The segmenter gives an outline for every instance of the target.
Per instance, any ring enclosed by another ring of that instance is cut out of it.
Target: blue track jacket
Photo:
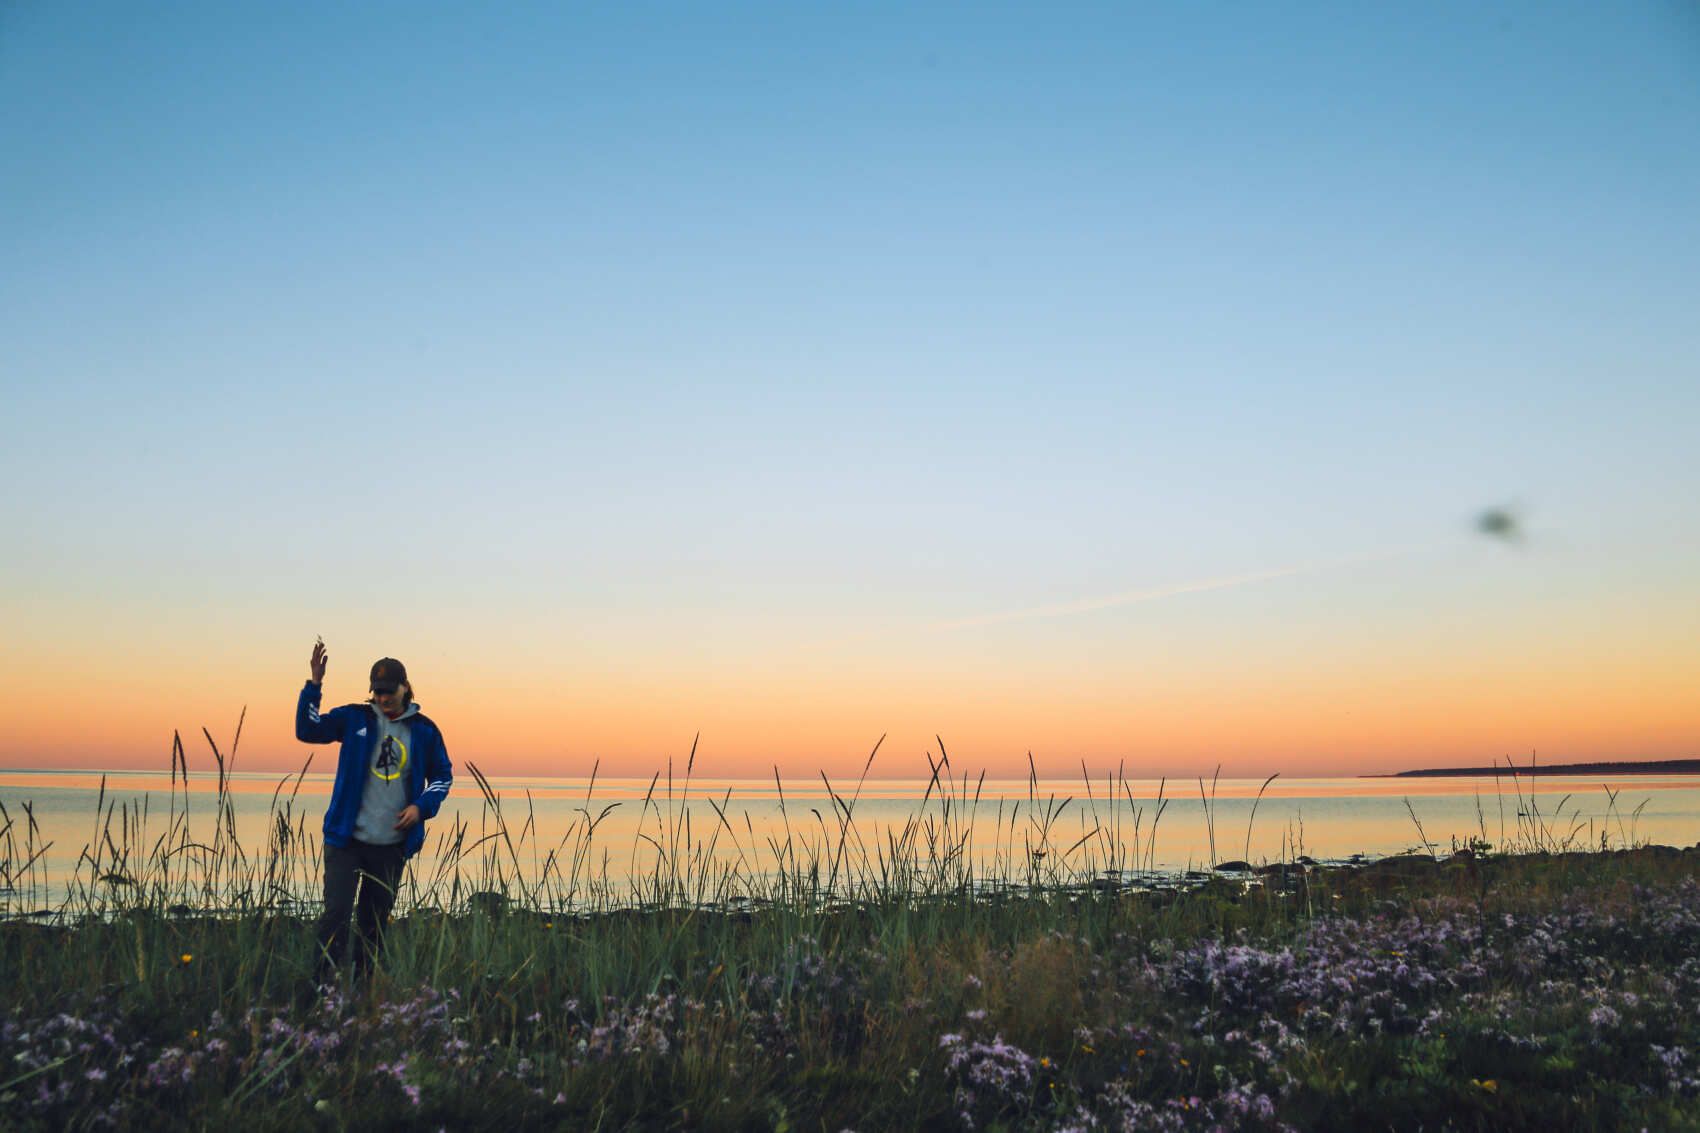
[[[322,826],[326,843],[343,848],[351,843],[376,738],[376,709],[367,704],[349,704],[321,713],[318,707],[323,687],[308,680],[299,697],[295,729],[298,741],[318,744],[341,743],[331,800]],[[452,782],[452,769],[439,728],[423,714],[415,714],[407,720],[412,729],[412,748],[418,758],[410,760],[408,768],[408,796],[425,821],[436,816]],[[405,858],[413,856],[424,844],[423,820],[408,831],[402,844]]]

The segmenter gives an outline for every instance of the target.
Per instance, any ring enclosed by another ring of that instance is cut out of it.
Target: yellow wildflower
[[[1471,1079],[1471,1084],[1489,1093],[1497,1093],[1498,1085],[1497,1080],[1493,1079],[1480,1080],[1478,1079]]]
[[[191,964],[194,956],[190,953],[183,953],[180,958],[180,962],[185,965]]]

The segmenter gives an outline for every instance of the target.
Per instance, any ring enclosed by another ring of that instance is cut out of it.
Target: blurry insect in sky
[[[1510,543],[1522,543],[1523,533],[1520,521],[1515,511],[1507,507],[1496,507],[1484,510],[1475,519],[1474,528],[1480,534]]]

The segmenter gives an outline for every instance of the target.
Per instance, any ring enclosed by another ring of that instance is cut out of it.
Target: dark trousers
[[[318,951],[316,970],[321,979],[333,978],[343,965],[347,951],[349,923],[352,915],[356,922],[354,967],[357,976],[367,974],[382,944],[382,938],[399,887],[405,860],[402,844],[374,845],[352,840],[347,847],[324,846],[324,910],[317,927]]]

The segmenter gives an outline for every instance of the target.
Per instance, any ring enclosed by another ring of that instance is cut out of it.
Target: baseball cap
[[[372,666],[370,677],[370,688],[376,692],[393,692],[402,683],[407,681],[405,666],[399,661],[393,658],[382,658]]]

